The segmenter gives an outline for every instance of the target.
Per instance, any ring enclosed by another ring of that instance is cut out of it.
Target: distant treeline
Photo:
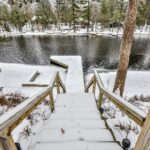
[[[4,4],[3,2],[0,6],[0,25],[1,31],[10,31],[14,29],[21,31],[24,26],[27,26],[34,30],[35,25],[39,30],[47,28],[47,29],[51,29],[51,25],[55,25],[60,31],[62,24],[66,25],[76,30],[78,26],[89,29],[94,30],[95,25],[101,25],[103,28],[117,26],[123,24],[127,10],[128,4],[127,0],[56,0],[52,2],[48,0],[8,0],[8,2]],[[138,9],[137,26],[142,26],[150,24],[150,0],[139,0],[138,5]]]

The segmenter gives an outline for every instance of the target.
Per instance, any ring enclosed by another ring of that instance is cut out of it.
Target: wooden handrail
[[[122,111],[130,118],[138,124],[138,125],[143,126],[144,122],[146,118],[146,113],[145,113],[139,109],[122,98],[114,93],[110,91],[105,88],[101,79],[97,71],[94,71],[94,75],[87,86],[86,87],[86,93],[94,81],[94,77],[95,78],[97,85],[100,91],[99,99],[98,103],[98,107],[101,108],[103,96],[105,96],[107,98],[113,103]]]
[[[57,91],[57,92],[61,92],[60,91],[59,87],[61,86],[63,90],[64,93],[66,90],[64,85],[60,78],[59,73],[60,72],[55,72],[48,87],[45,88],[41,90],[38,94],[33,96],[22,103],[14,108],[13,109],[2,116],[1,115],[0,122],[0,136],[8,141],[9,148],[10,146],[9,150],[16,150],[16,147],[14,143],[13,139],[11,135],[11,133],[27,116],[43,101],[48,95],[50,98],[50,103],[51,111],[55,110],[54,109],[53,91],[53,89],[55,86],[56,83]]]
[[[114,93],[110,91],[105,88],[101,79],[97,71],[94,71],[94,74],[92,78],[88,84],[87,85],[85,90],[86,90],[87,93],[89,89],[93,84],[93,87],[95,87],[95,82],[94,82],[95,80],[100,91],[98,102],[98,108],[100,109],[102,105],[103,97],[104,96],[107,98],[114,104],[123,112],[130,118],[134,121],[139,125],[140,125],[142,129],[136,144],[134,150],[149,150],[150,144],[150,110],[148,114],[148,115],[130,103]],[[95,91],[94,92],[95,94]]]

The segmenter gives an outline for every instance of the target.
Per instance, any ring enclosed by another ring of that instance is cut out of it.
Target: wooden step
[[[80,141],[76,142],[66,142],[60,143],[62,142],[56,143],[57,142],[49,143],[39,143],[33,148],[36,150],[42,150],[40,149],[47,150],[51,150],[49,149],[56,150],[123,150],[119,145],[114,142],[86,142],[86,143],[83,141]]]
[[[69,119],[55,120],[51,120],[51,119],[46,123],[45,128],[53,129],[51,128],[57,129],[64,128],[62,129],[71,128],[77,128],[92,129],[102,129],[106,128],[105,123],[103,120],[90,120],[90,123],[89,120],[78,119],[74,120],[73,119],[67,120]]]
[[[59,94],[55,102],[55,109],[54,113],[51,114],[50,118],[39,132],[35,137],[33,142],[33,146],[35,145],[36,146],[31,149],[36,150],[42,150],[40,149],[49,150],[49,149],[56,150],[113,150],[122,150],[122,148],[115,142],[111,133],[106,127],[104,120],[102,120],[101,116],[97,108],[95,100],[93,93],[72,93],[70,94]]]

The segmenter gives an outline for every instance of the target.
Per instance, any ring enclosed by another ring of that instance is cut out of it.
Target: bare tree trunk
[[[76,28],[75,15],[75,7],[74,9],[75,5],[75,1],[73,0],[72,1],[72,7],[73,19],[73,26],[74,34],[76,32]]]
[[[120,58],[118,66],[116,78],[114,87],[113,92],[119,91],[120,96],[123,96],[124,89],[127,72],[127,70],[129,63],[129,59],[131,51],[132,44],[133,40],[133,36],[136,23],[137,11],[137,0],[129,0],[128,10],[126,18],[124,27],[124,31],[121,44],[120,51]]]
[[[88,20],[87,31],[88,32],[89,32],[90,22],[90,4],[89,0],[88,1],[88,17],[87,15]]]
[[[91,24],[91,30],[93,33],[94,29],[94,23],[92,19]]]

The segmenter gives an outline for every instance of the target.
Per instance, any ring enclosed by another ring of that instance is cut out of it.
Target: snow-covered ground
[[[124,98],[127,99],[136,95],[139,96],[143,95],[144,96],[150,95],[150,71],[128,71],[126,82],[124,94]],[[116,75],[116,72],[104,72],[103,74],[103,72],[99,74],[102,79],[103,83],[104,83],[105,87],[111,91],[113,90],[114,83]],[[89,80],[92,76],[93,74],[91,73],[86,76],[86,80]]]
[[[34,71],[38,71],[41,73],[35,81],[35,83],[37,79],[38,83],[44,84],[49,83],[52,76],[55,71],[60,71],[60,75],[63,81],[65,81],[66,73],[66,69],[63,69],[59,67],[49,66],[26,65],[20,64],[14,64],[4,63],[0,63],[0,70],[1,68],[0,77],[0,87],[4,87],[3,91],[6,92],[16,92],[21,93],[24,95],[28,95],[28,97],[30,97],[37,93],[37,92],[43,88],[39,87],[23,87],[22,84],[29,81],[28,80],[29,78],[33,72]]]

